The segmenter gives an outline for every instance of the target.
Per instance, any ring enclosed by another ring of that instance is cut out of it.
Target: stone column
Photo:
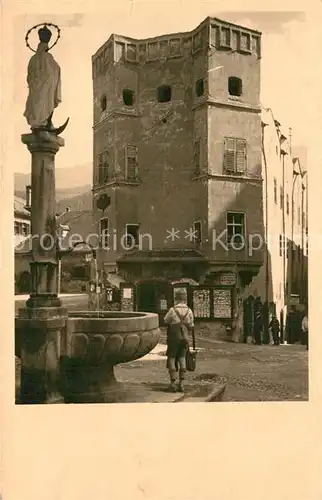
[[[31,263],[32,285],[32,290],[24,308],[20,310],[16,322],[16,354],[21,360],[21,386],[19,402],[23,404],[63,403],[63,398],[60,393],[60,334],[66,323],[67,311],[62,305],[57,295],[57,277],[58,253],[55,216],[56,212],[55,191],[55,155],[64,144],[64,139],[46,131],[38,131],[33,133],[22,135],[22,142],[27,145],[32,157],[31,175],[32,181],[31,228],[31,249],[32,259]]]

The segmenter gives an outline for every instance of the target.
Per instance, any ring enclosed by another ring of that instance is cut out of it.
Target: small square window
[[[126,224],[126,241],[125,241],[127,249],[131,249],[138,246],[139,244],[139,224]]]
[[[167,85],[163,85],[159,87],[158,86],[157,93],[158,102],[162,103],[171,101],[171,97],[172,93],[171,91],[171,87]]]
[[[204,95],[204,89],[205,91],[204,84],[204,80],[203,78],[196,80],[196,86],[195,88],[196,94],[199,98],[200,97]]]
[[[134,91],[130,89],[124,89],[123,92],[123,103],[127,106],[133,106],[134,102]]]
[[[241,96],[242,94],[242,80],[238,77],[233,76],[228,78],[228,90],[230,95],[235,96]]]

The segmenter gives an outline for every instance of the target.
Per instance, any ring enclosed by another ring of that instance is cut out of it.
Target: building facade
[[[30,211],[26,207],[26,201],[20,197],[14,196],[14,247],[15,247],[25,240],[30,234],[31,228]]]
[[[274,116],[270,108],[262,110],[262,143],[263,165],[263,209],[265,232],[265,248],[264,263],[258,274],[252,281],[245,291],[245,295],[249,294],[260,297],[263,302],[267,301],[274,305],[277,316],[284,326],[287,317],[294,307],[301,309],[306,308],[308,297],[308,281],[307,277],[308,265],[308,181],[307,168],[302,158],[296,156],[295,147],[292,151],[290,129],[285,130]]]
[[[194,279],[201,283],[220,283],[229,274],[235,298],[259,271],[263,261],[263,248],[249,249],[249,235],[263,236],[261,117],[260,86],[261,33],[214,18],[207,18],[193,31],[139,40],[113,34],[92,58],[94,105],[94,124],[93,212],[97,230],[103,240],[99,256],[101,269],[116,270],[130,281],[160,277],[170,279]]]

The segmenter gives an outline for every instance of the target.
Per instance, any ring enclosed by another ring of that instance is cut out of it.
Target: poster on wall
[[[211,310],[210,291],[209,289],[206,289],[202,290],[194,290],[193,293],[193,310],[195,318],[210,318],[211,314]]]
[[[123,288],[121,296],[121,310],[126,311],[132,311],[134,310],[134,306],[133,289],[128,287],[127,288]]]
[[[220,285],[229,286],[234,286],[236,283],[236,274],[232,272],[222,272],[220,275],[219,279]]]
[[[130,288],[123,288],[123,299],[131,299],[132,297],[132,289]]]
[[[213,296],[214,318],[228,319],[232,318],[232,297],[231,290],[227,289],[213,289]]]

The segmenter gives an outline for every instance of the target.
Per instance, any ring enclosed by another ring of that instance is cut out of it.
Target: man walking
[[[170,378],[170,390],[175,393],[177,389],[176,384],[176,362],[178,362],[179,368],[179,382],[178,389],[180,392],[184,392],[184,382],[186,370],[186,354],[189,343],[189,335],[194,327],[194,318],[193,313],[185,302],[185,294],[181,291],[177,291],[175,294],[175,306],[170,308],[164,318],[165,325],[168,325],[167,336],[167,366]]]

